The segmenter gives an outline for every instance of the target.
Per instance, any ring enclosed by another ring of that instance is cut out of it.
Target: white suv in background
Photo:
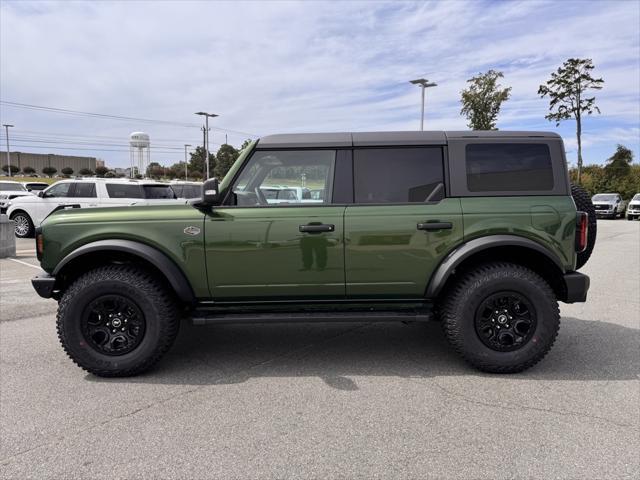
[[[0,180],[0,214],[6,213],[9,203],[13,199],[22,196],[32,196],[32,195],[25,186],[21,183],[14,181]]]
[[[32,236],[35,228],[49,215],[54,211],[63,208],[81,208],[127,206],[136,205],[151,205],[157,203],[184,203],[184,199],[177,199],[173,191],[168,184],[147,180],[112,179],[92,178],[84,178],[59,181],[43,191],[38,192],[38,196],[33,195],[13,199],[8,204],[7,214],[15,223],[15,236],[22,238]]]
[[[631,220],[640,218],[640,193],[636,193],[633,197],[629,203],[627,207],[627,220]]]

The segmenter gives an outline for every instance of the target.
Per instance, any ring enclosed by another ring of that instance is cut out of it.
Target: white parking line
[[[19,260],[11,258],[7,258],[7,260],[8,260],[33,268],[40,270],[41,270],[41,268],[40,266],[36,266],[26,262]]]

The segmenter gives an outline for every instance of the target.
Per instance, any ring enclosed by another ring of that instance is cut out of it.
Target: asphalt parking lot
[[[562,326],[554,348],[543,362],[523,374],[498,376],[471,371],[447,346],[436,324],[348,324],[183,326],[175,346],[154,371],[132,379],[100,379],[84,373],[65,356],[55,334],[55,301],[38,298],[28,281],[38,270],[31,241],[19,241],[16,260],[0,260],[0,429],[0,478],[493,478],[640,478],[640,222],[601,220],[596,251],[583,271],[592,277],[588,304],[562,305]]]

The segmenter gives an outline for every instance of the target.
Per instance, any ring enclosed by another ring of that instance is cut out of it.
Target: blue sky
[[[199,124],[192,112],[206,110],[222,115],[211,124],[227,131],[229,143],[239,145],[248,133],[255,135],[283,132],[322,131],[408,130],[419,128],[420,91],[407,80],[424,76],[440,85],[427,91],[425,130],[466,129],[466,120],[460,116],[460,93],[469,77],[491,68],[504,71],[503,83],[512,87],[512,98],[505,103],[497,124],[500,129],[555,130],[564,137],[569,161],[575,164],[575,122],[564,122],[559,128],[544,119],[548,101],[538,98],[537,89],[567,57],[591,57],[606,86],[595,94],[602,113],[584,121],[583,150],[586,163],[602,163],[621,142],[638,154],[640,147],[640,1],[584,1],[304,2],[60,2],[3,1],[0,7],[0,98],[6,101],[101,113]],[[111,167],[128,165],[127,134],[140,129],[151,134],[152,159],[166,165],[182,160],[184,143],[200,144],[202,137],[197,127],[170,126],[62,115],[1,105],[1,123],[13,123],[14,150],[98,156]],[[213,131],[213,144],[224,142],[224,131]]]

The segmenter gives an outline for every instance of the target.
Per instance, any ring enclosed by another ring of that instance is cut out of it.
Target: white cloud
[[[0,10],[0,75],[2,100],[141,117],[197,122],[191,113],[204,108],[223,115],[213,123],[232,129],[262,134],[291,131],[416,129],[419,121],[419,90],[406,82],[420,75],[439,82],[427,95],[427,126],[432,129],[465,129],[465,120],[459,116],[459,93],[468,77],[491,67],[504,71],[504,84],[512,86],[512,99],[506,103],[499,122],[500,128],[556,129],[543,119],[548,105],[536,95],[537,88],[567,56],[591,57],[607,84],[597,96],[603,115],[589,119],[585,126],[585,156],[588,161],[601,161],[617,142],[626,142],[637,151],[639,142],[632,135],[638,128],[640,71],[638,66],[640,6],[637,2],[422,2],[418,3],[348,2],[91,2],[3,2]],[[35,113],[2,107],[2,119],[28,130],[126,137],[129,131],[143,129],[164,144],[200,143],[201,133],[196,129],[158,127]],[[114,164],[126,164],[126,153],[97,152]],[[559,129],[571,147],[573,124],[569,121]],[[169,162],[180,160],[181,154],[162,153],[157,160]],[[229,141],[239,144],[244,138],[233,134]],[[214,143],[223,139],[214,133]]]

